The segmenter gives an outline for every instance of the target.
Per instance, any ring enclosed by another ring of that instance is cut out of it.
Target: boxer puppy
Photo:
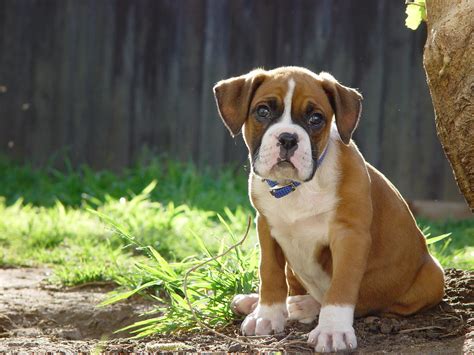
[[[356,348],[357,342],[353,327],[353,317],[382,312],[407,315],[435,305],[442,299],[444,292],[444,275],[439,263],[428,252],[424,237],[400,193],[379,171],[365,161],[351,137],[359,121],[362,97],[356,90],[342,85],[327,73],[316,74],[300,67],[284,67],[268,71],[257,69],[247,74],[218,82],[214,88],[219,114],[233,137],[242,130],[250,161],[249,192],[251,202],[257,212],[257,231],[261,250],[259,295],[237,295],[232,305],[237,312],[248,314],[241,327],[243,335],[263,335],[282,332],[287,318],[311,323],[319,315],[318,325],[309,335],[309,341],[319,353]]]

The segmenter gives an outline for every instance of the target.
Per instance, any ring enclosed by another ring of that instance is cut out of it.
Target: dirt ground
[[[45,269],[0,269],[0,352],[45,352],[49,351],[76,352],[105,351],[119,352],[158,351],[198,351],[243,352],[253,350],[276,350],[296,352],[311,351],[305,342],[307,334],[315,325],[290,324],[285,334],[265,337],[238,337],[238,321],[226,329],[225,333],[241,340],[259,344],[264,347],[254,348],[207,333],[195,334],[184,334],[135,340],[126,339],[126,334],[113,334],[113,331],[137,320],[141,313],[151,308],[150,304],[138,299],[103,308],[96,307],[110,288],[101,286],[60,289],[51,288],[44,281],[48,276],[49,271]],[[355,327],[359,345],[356,353],[384,353],[388,352],[407,353],[453,354],[474,353],[474,272],[449,269],[446,273],[447,292],[444,301],[432,310],[408,318],[378,317],[368,317],[355,320]]]

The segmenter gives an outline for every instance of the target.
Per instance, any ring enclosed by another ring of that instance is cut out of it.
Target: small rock
[[[383,319],[381,325],[380,324],[380,329],[381,333],[386,334],[387,334],[391,333],[394,327],[393,328],[392,322],[388,319]]]
[[[233,343],[229,346],[228,351],[229,352],[241,352],[243,351],[243,347],[242,344],[238,343]]]
[[[79,330],[74,328],[75,329],[65,329],[61,331],[60,332],[58,335],[63,338],[69,340],[79,340],[83,338],[83,337],[80,331]]]
[[[364,319],[364,323],[367,324],[369,324],[380,321],[380,318],[373,316],[369,316]]]
[[[146,352],[168,352],[185,351],[190,349],[190,347],[184,343],[177,342],[171,343],[150,342],[152,343],[150,343],[146,344],[145,349]]]
[[[42,334],[41,330],[37,328],[19,328],[12,330],[12,332],[15,336],[19,337],[32,338],[41,336]]]
[[[393,332],[397,332],[398,333],[401,327],[401,322],[396,319],[392,319],[392,324],[393,328],[392,330]]]
[[[380,318],[373,316],[369,316],[364,319],[364,323],[368,328],[369,331],[374,332],[378,332],[380,327]]]

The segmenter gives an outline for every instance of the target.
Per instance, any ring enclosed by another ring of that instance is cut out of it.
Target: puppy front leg
[[[281,248],[272,236],[267,222],[263,216],[259,215],[257,218],[257,228],[261,251],[259,272],[260,276],[259,301],[257,306],[253,312],[248,315],[242,324],[241,330],[244,335],[267,335],[272,333],[278,333],[283,332],[287,317],[286,299],[288,290],[285,274],[285,259]]]
[[[308,342],[314,345],[317,352],[329,352],[357,348],[357,342],[353,327],[354,311],[358,298],[360,285],[365,271],[367,259],[370,247],[370,233],[361,229],[350,229],[340,226],[334,226],[330,232],[330,248],[333,260],[333,267],[331,283],[324,297],[320,313],[318,326],[310,333]]]

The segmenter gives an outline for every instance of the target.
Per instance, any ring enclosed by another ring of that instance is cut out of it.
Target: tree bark
[[[456,181],[472,212],[474,212],[474,101],[473,97],[474,89],[474,0],[426,0],[428,35],[424,50],[424,66],[435,112],[436,129],[446,155],[452,167]]]

